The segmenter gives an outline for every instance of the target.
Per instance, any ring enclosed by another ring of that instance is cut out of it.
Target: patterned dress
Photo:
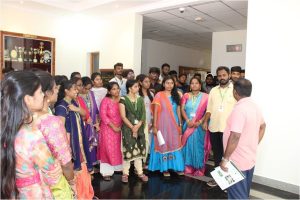
[[[131,123],[131,124],[135,124],[135,121],[143,121],[143,122],[142,126],[138,129],[138,137],[136,138],[133,137],[132,131],[127,125],[123,124],[122,129],[122,145],[123,159],[126,161],[131,161],[140,158],[145,158],[146,156],[146,141],[145,137],[144,128],[146,120],[146,113],[145,108],[144,101],[142,97],[138,97],[135,103],[131,102],[127,95],[123,97],[121,97],[120,102],[122,105],[123,103],[125,107],[126,117]]]
[[[71,161],[71,149],[68,143],[66,135],[66,131],[62,122],[58,117],[50,114],[45,114],[40,116],[36,123],[37,127],[42,133],[51,152],[54,157],[62,166],[66,164]],[[73,193],[65,177],[62,174],[60,181],[55,185],[51,187],[51,190],[55,199],[73,199]]]
[[[53,197],[50,190],[50,187],[58,183],[62,175],[62,171],[59,163],[53,158],[45,139],[42,133],[37,129],[29,125],[24,125],[20,130],[17,135],[15,141],[16,167],[16,182],[19,192],[19,199],[52,199]]]

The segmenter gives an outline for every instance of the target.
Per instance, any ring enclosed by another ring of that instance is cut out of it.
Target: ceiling
[[[135,8],[141,8],[141,7],[157,3],[163,0],[0,0],[1,1],[0,5],[3,5],[25,10],[42,13],[50,15],[63,15],[75,13],[88,14],[90,15],[101,16],[109,15],[114,13],[123,12]]]
[[[143,39],[151,39],[185,47],[196,49],[198,50],[211,49],[212,41],[212,32],[227,31],[245,29],[247,28],[247,11],[248,1],[227,1],[223,0],[221,1],[201,1],[197,3],[189,4],[182,7],[186,8],[182,14],[179,10],[180,6],[169,9],[164,9],[144,14],[143,31]],[[202,20],[198,21],[194,19],[201,16]]]
[[[200,50],[207,49],[211,50],[212,36],[212,32],[246,29],[247,23],[247,7],[248,3],[246,0],[242,1],[232,0],[188,0],[1,0],[0,6],[8,6],[33,12],[46,14],[56,16],[77,13],[87,14],[93,16],[103,16],[130,11],[136,12],[144,15],[143,26],[143,38],[161,41],[176,45],[187,47]],[[178,9],[183,5],[185,10],[182,14]],[[195,17],[202,17],[202,21],[195,21]]]

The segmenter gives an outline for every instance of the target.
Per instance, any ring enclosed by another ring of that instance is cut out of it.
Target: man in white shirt
[[[161,83],[162,83],[164,77],[168,75],[170,71],[170,65],[168,63],[164,63],[161,67],[161,73],[159,77],[160,84]]]
[[[125,96],[127,94],[126,87],[126,79],[122,77],[123,71],[123,64],[121,63],[116,63],[114,66],[114,71],[115,77],[110,80],[109,82],[117,82],[120,88],[120,94],[121,96]]]

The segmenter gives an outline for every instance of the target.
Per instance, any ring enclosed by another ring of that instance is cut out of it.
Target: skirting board
[[[285,191],[300,195],[299,194],[299,186],[283,182],[271,179],[265,177],[257,176],[259,175],[254,175],[253,178],[253,182],[268,186],[274,188]]]

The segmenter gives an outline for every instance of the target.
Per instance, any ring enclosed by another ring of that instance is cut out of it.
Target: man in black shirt
[[[151,67],[149,71],[149,76],[151,84],[150,85],[150,91],[154,93],[155,94],[160,91],[161,91],[162,86],[159,82],[160,69],[156,67]]]

